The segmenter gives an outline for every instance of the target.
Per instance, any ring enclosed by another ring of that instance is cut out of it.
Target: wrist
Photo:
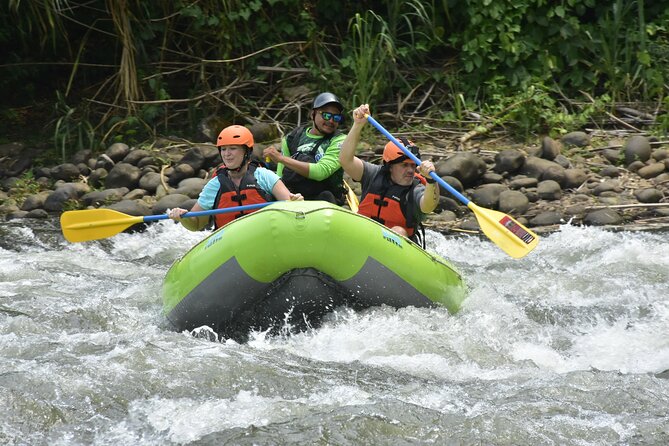
[[[427,184],[435,184],[437,181],[430,176],[429,175],[425,177],[426,179]]]

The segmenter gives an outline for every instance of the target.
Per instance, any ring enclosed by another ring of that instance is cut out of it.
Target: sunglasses
[[[341,114],[334,114],[330,112],[320,111],[319,112],[325,121],[328,121],[332,119],[335,121],[333,122],[339,123],[344,120],[342,119],[345,117]]]

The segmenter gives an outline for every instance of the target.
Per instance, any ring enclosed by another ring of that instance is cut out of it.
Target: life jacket
[[[282,180],[289,190],[293,193],[300,193],[307,200],[314,199],[322,192],[327,190],[333,193],[339,205],[344,204],[345,198],[345,190],[343,184],[343,170],[341,167],[328,178],[321,181],[310,179],[301,175],[284,165],[282,176]],[[317,163],[316,156],[321,145],[327,147],[332,139],[342,133],[337,130],[333,134],[324,136],[315,142],[310,151],[297,151],[301,139],[307,128],[307,125],[302,125],[290,132],[286,137],[286,142],[291,158],[308,163]]]
[[[383,168],[373,178],[367,190],[362,191],[358,213],[366,216],[390,228],[397,226],[403,227],[411,239],[420,223],[415,219],[416,205],[413,195],[414,188],[421,183],[418,178],[414,178],[412,184],[408,186],[398,185],[391,181],[388,170]]]
[[[246,172],[240,182],[239,188],[237,188],[229,176],[227,167],[220,167],[216,173],[220,186],[215,201],[215,208],[219,209],[254,204],[264,203],[275,200],[273,196],[265,192],[260,186],[255,178],[254,173],[258,166],[255,162],[250,162]],[[254,212],[258,209],[236,212],[232,212],[217,214],[214,215],[214,222],[216,229],[241,216]]]

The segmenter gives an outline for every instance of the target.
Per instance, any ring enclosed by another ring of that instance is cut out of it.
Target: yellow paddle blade
[[[345,180],[344,184],[346,191],[346,197],[347,203],[352,212],[358,213],[359,204],[359,201],[355,193]]]
[[[482,208],[470,201],[467,205],[474,213],[480,226],[482,231],[498,246],[509,255],[514,258],[522,258],[534,249],[537,245],[539,241],[539,237],[534,233],[511,217],[501,212],[488,209]]]
[[[135,224],[144,222],[144,218],[140,216],[136,217],[127,215],[117,211],[109,209],[94,209],[90,210],[67,211],[62,214],[60,219],[61,227],[64,237],[70,242],[78,242],[94,240],[110,237]]]

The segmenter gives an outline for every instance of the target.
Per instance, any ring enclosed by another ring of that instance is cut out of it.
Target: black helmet
[[[334,103],[338,107],[340,112],[343,111],[344,107],[341,102],[336,95],[329,92],[324,92],[315,97],[313,102],[312,109],[317,109],[322,107],[328,104]]]

